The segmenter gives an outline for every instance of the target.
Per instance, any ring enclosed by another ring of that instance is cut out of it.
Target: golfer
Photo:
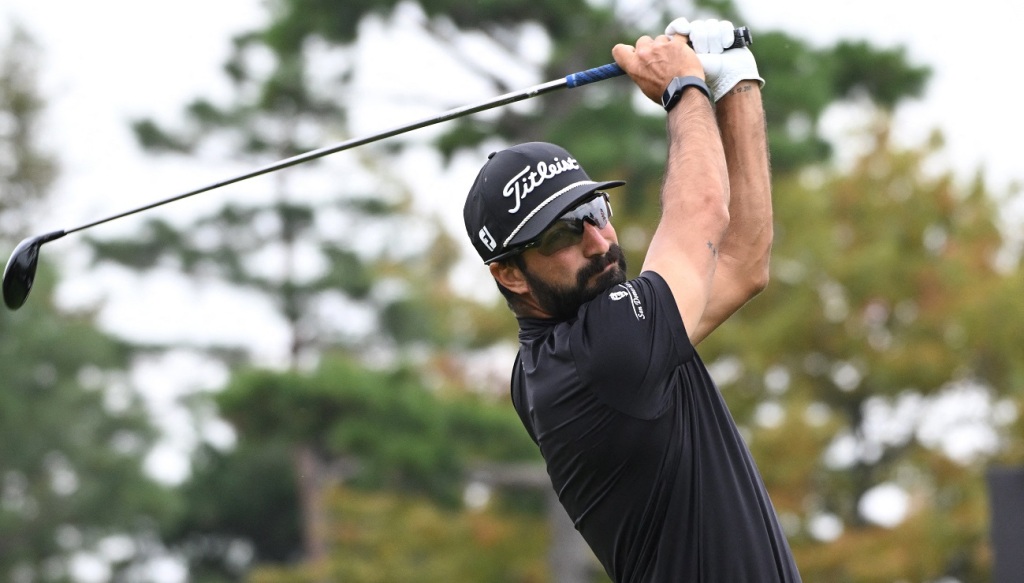
[[[518,320],[520,348],[511,377],[512,401],[527,431],[539,447],[561,503],[613,581],[623,583],[800,581],[789,547],[753,459],[695,347],[767,284],[772,228],[769,169],[760,79],[752,54],[746,48],[724,50],[733,41],[731,22],[675,20],[659,38],[641,37],[634,46],[616,45],[612,55],[644,94],[667,109],[668,152],[661,194],[662,213],[638,278],[630,279],[611,219],[614,196],[607,193],[622,181],[593,181],[569,152],[550,143],[525,143],[490,155],[466,197],[464,216],[468,234]]]

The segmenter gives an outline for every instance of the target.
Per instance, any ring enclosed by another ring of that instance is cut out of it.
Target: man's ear
[[[521,269],[511,261],[499,261],[488,265],[493,278],[504,287],[516,294],[525,294],[530,291],[529,286]]]

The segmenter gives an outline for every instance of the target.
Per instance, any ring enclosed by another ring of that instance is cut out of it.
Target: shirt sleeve
[[[570,340],[574,360],[583,385],[590,388],[603,403],[631,416],[646,419],[657,417],[668,403],[666,392],[671,377],[679,366],[693,359],[695,354],[688,337],[671,290],[661,276],[654,272],[644,272],[640,277],[611,288],[587,304],[573,327]]]

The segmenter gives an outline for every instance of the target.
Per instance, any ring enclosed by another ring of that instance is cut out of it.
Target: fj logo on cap
[[[531,167],[527,166],[521,171],[510,179],[502,191],[504,197],[514,197],[514,206],[508,212],[515,215],[520,209],[520,203],[528,195],[547,180],[567,171],[582,169],[577,161],[571,157],[561,160],[555,156],[554,162],[550,164],[544,161],[538,162],[535,170],[531,171]]]
[[[479,232],[479,238],[490,251],[494,251],[496,247],[496,242],[485,225]]]

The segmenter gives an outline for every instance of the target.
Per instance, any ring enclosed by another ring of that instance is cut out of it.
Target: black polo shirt
[[[720,582],[726,583],[793,582],[800,580],[791,552],[754,462],[720,394],[690,342],[669,287],[657,273],[647,271],[638,278],[611,288],[580,308],[576,318],[565,322],[520,318],[520,350],[512,375],[512,400],[526,428],[540,448],[555,491],[572,520],[614,581],[621,583]]]

